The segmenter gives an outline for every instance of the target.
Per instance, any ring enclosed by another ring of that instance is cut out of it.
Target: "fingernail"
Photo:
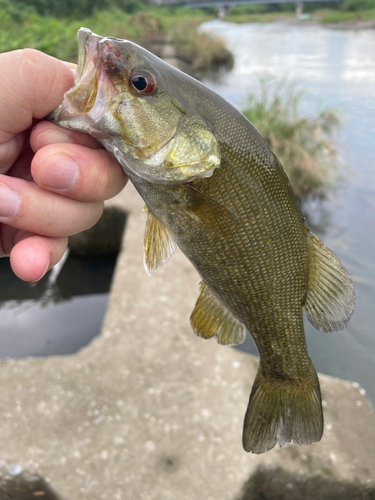
[[[47,129],[39,134],[35,140],[35,144],[36,143],[41,140],[43,145],[49,144],[60,143],[72,143],[74,142],[71,137],[71,131],[60,129],[62,130],[51,129]]]
[[[69,157],[61,154],[59,155],[54,155],[47,159],[42,176],[42,182],[45,187],[62,190],[71,189],[75,184],[77,180],[79,171],[77,163]]]
[[[9,218],[13,216],[17,213],[19,207],[20,201],[18,194],[10,188],[4,184],[0,184],[0,217],[5,218]]]

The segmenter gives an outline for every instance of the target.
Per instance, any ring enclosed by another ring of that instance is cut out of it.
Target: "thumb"
[[[72,70],[64,63],[55,58],[33,49],[24,49],[11,52],[0,54],[0,144],[6,142],[19,133],[31,126],[33,118],[42,118],[55,109],[62,102],[64,93],[72,86],[74,78]]]

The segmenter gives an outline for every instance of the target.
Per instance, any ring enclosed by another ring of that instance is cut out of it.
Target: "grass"
[[[113,9],[97,11],[90,16],[78,16],[73,19],[59,18],[48,16],[42,16],[32,10],[26,11],[24,15],[18,15],[2,6],[0,1],[0,52],[8,51],[26,47],[34,48],[64,60],[75,62],[77,57],[76,34],[80,27],[84,26],[101,35],[127,39],[141,44],[144,39],[171,35],[172,42],[176,45],[179,51],[192,61],[193,68],[202,70],[222,64],[230,68],[233,63],[233,56],[226,48],[223,40],[211,38],[208,34],[198,32],[198,27],[202,22],[212,19],[212,15],[206,15],[200,9],[166,8],[144,6],[138,11],[130,14],[120,9]]]
[[[339,128],[340,124],[337,113],[328,108],[320,110],[316,116],[301,116],[299,109],[303,92],[290,83],[283,81],[276,85],[267,77],[262,77],[260,81],[260,88],[258,93],[251,94],[244,114],[252,122],[268,143],[285,168],[293,189],[297,197],[302,197],[306,195],[322,193],[333,184],[337,177],[339,164],[336,149],[332,139]]]
[[[230,51],[226,48],[225,43],[221,38],[213,38],[206,33],[199,32],[198,28],[203,20],[198,18],[175,26],[172,30],[171,35],[171,41],[179,51],[193,61],[193,69],[198,70],[203,70],[209,68],[220,66],[225,66],[228,70],[234,65],[234,58]]]
[[[363,21],[375,19],[375,9],[358,11],[342,11],[325,9],[315,12],[316,16],[321,23],[333,23],[340,22],[357,21]]]
[[[337,23],[342,22],[375,20],[375,9],[359,11],[343,11],[326,9],[323,9],[307,13],[310,14],[321,23]],[[270,12],[266,13],[258,12],[251,13],[247,12],[237,14],[234,7],[225,18],[225,22],[242,23],[265,23],[283,20],[288,20],[295,21],[295,16],[294,12]]]

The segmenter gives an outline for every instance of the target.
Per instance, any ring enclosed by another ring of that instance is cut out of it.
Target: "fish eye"
[[[142,70],[138,70],[131,73],[129,79],[131,90],[133,90],[135,94],[140,95],[151,95],[154,91],[156,87],[156,81],[152,74],[146,71]]]

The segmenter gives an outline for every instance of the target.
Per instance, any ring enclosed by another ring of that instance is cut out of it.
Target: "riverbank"
[[[362,13],[351,13],[329,10],[317,11],[306,14],[300,17],[296,17],[294,13],[290,12],[281,12],[254,14],[241,13],[237,15],[234,7],[232,11],[222,19],[223,21],[237,24],[254,23],[262,24],[276,22],[285,22],[292,25],[305,26],[319,25],[329,29],[352,30],[375,29],[375,11],[369,11]]]

